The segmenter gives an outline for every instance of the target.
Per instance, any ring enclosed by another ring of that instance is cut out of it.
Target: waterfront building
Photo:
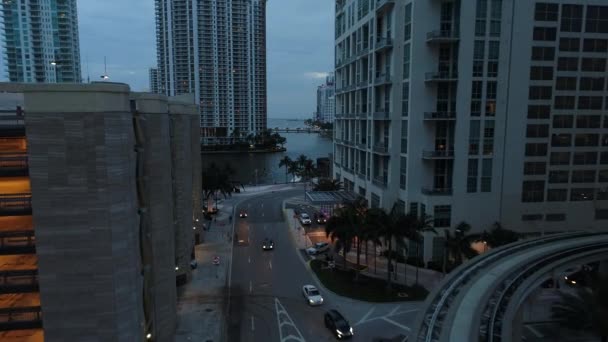
[[[12,0],[2,2],[1,6],[2,10],[4,49],[4,62],[5,74],[9,81],[14,82],[39,83],[81,83],[81,75],[77,7],[77,0]]]
[[[346,188],[367,198],[370,206],[431,215],[438,234],[425,236],[424,259],[438,261],[443,259],[444,231],[464,221],[471,225],[475,233],[487,230],[495,223],[527,235],[573,230],[604,230],[608,216],[608,126],[606,88],[606,68],[608,44],[608,7],[604,0],[468,0],[456,1],[440,0],[372,1],[337,0],[335,17],[336,81],[336,107],[334,176],[343,181]]]
[[[196,2],[183,0],[156,0],[157,49],[160,91],[169,96],[191,93],[195,94],[196,103],[200,105],[200,124],[203,143],[228,143],[235,137],[258,133],[267,128],[266,61],[266,0],[205,0]]]
[[[317,88],[317,103],[316,114],[315,116],[316,120],[325,123],[333,123],[335,114],[335,79],[333,73],[327,76],[325,83],[321,85]]]
[[[193,162],[200,154],[197,105],[155,94],[131,93],[127,85],[111,83],[35,85],[2,83],[0,87],[1,120],[0,125],[0,273],[0,312],[5,319],[0,320],[0,341],[60,341],[93,339],[107,341],[173,341],[176,327],[176,285],[189,281],[196,223],[200,218],[201,208],[194,205],[194,198],[200,198],[200,189],[193,186],[194,178],[200,178],[200,163]]]

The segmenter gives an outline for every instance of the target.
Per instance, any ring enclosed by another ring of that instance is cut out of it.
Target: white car
[[[317,254],[325,252],[329,250],[330,246],[328,242],[318,242],[316,243],[315,243],[314,247],[316,250]]]
[[[315,286],[311,285],[304,285],[302,288],[303,295],[307,301],[308,305],[315,306],[323,304],[323,298],[320,293]]]
[[[312,223],[312,222],[308,214],[304,213],[303,212],[300,216],[300,221],[302,225],[311,225]]]

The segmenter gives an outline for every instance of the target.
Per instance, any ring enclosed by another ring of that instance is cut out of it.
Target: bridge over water
[[[277,127],[273,128],[268,128],[274,133],[302,133],[313,134],[317,133],[322,134],[326,134],[331,135],[333,132],[333,130],[327,130],[311,128],[282,128]]]

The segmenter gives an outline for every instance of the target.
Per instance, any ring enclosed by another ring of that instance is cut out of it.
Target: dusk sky
[[[316,86],[322,83],[326,74],[333,66],[333,22],[334,2],[329,0],[268,0],[267,9],[268,116],[272,118],[285,118],[289,117],[306,118],[310,117],[315,109],[316,95]],[[92,81],[97,81],[104,71],[103,58],[107,55],[107,71],[112,81],[128,83],[134,91],[148,90],[148,68],[156,65],[154,0],[78,0],[82,71],[83,79],[89,75]]]

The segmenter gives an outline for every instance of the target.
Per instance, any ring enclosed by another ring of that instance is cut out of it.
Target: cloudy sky
[[[273,118],[297,117],[306,118],[311,116],[315,106],[316,86],[321,83],[333,64],[333,2],[329,0],[268,0],[267,9],[268,115]],[[107,56],[107,71],[113,81],[129,83],[134,90],[146,90],[148,86],[148,68],[156,65],[154,5],[154,0],[78,0],[82,72],[84,78],[90,75],[91,80],[97,80],[104,71],[104,56]]]

